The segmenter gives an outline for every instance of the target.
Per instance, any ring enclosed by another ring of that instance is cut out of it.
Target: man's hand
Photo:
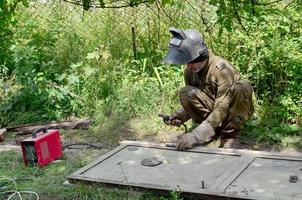
[[[176,148],[176,149],[181,151],[184,150],[193,148],[194,145],[198,143],[197,142],[193,135],[191,134],[193,133],[189,133],[179,137],[177,141]]]
[[[178,150],[184,150],[192,148],[194,145],[199,144],[203,144],[211,140],[211,139],[215,134],[214,130],[210,124],[206,121],[203,121],[200,125],[191,132],[179,137],[177,141],[176,148]]]
[[[183,124],[183,122],[179,119],[177,118],[175,114],[170,115],[170,116],[162,114],[159,114],[159,117],[163,117],[162,118],[165,124],[179,127],[179,126]]]
[[[178,127],[182,125],[184,123],[179,119],[178,119],[176,114],[172,114],[169,116],[169,120],[167,122],[169,125],[176,126]]]
[[[169,116],[168,117],[168,121],[167,119],[165,123],[169,124],[170,125],[179,127],[179,126],[183,124],[190,119],[190,117],[187,113],[183,108],[182,108],[178,110]]]

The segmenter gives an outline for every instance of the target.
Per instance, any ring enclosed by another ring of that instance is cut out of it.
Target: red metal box
[[[26,166],[29,165],[33,165],[41,167],[46,165],[57,159],[61,158],[63,154],[62,151],[62,147],[60,139],[60,134],[58,130],[53,130],[39,129],[33,133],[31,137],[24,140],[21,143],[23,158]]]

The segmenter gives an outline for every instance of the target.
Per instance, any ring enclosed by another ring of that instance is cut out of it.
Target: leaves
[[[162,5],[165,6],[169,4],[171,4],[175,1],[171,0],[161,0]]]
[[[167,53],[167,44],[170,38],[168,30],[171,25],[181,28],[195,28],[202,32],[208,45],[216,54],[229,60],[240,70],[242,79],[249,79],[253,85],[259,106],[250,127],[260,130],[262,135],[253,134],[266,140],[279,142],[297,128],[288,126],[296,123],[301,115],[301,85],[302,79],[301,62],[301,7],[294,1],[284,9],[284,4],[256,5],[269,3],[269,0],[255,1],[254,5],[249,1],[213,0],[207,1],[149,0],[147,6],[139,6],[144,0],[116,1],[114,5],[126,5],[131,4],[132,8],[114,9],[96,9],[83,15],[81,7],[55,2],[51,4],[42,5],[36,2],[31,2],[29,9],[25,9],[26,1],[21,1],[16,13],[11,11],[14,0],[0,1],[1,15],[5,6],[5,18],[0,18],[0,69],[6,66],[7,72],[0,76],[0,108],[12,117],[0,116],[0,120],[14,122],[20,112],[36,114],[42,112],[44,119],[64,118],[73,115],[105,116],[108,112],[126,113],[132,116],[145,116],[161,110],[173,111],[179,104],[176,92],[184,85],[182,68],[163,65],[161,61]],[[131,26],[135,26],[137,59],[133,61]],[[98,0],[100,6],[104,8],[108,1]],[[87,10],[91,5],[91,1],[84,1]]]
[[[3,112],[4,112],[8,111],[12,108],[13,104],[8,102],[6,103],[2,103],[0,106],[0,111]]]
[[[111,55],[109,51],[106,49],[102,49],[104,50],[100,50],[100,54],[104,60],[108,60],[109,59]]]
[[[69,84],[78,84],[80,81],[79,77],[76,75],[72,74],[68,76],[67,79]]]
[[[29,3],[28,0],[22,0],[23,7],[24,6],[28,8],[29,7]]]
[[[90,60],[93,59],[94,59],[98,60],[100,57],[100,55],[98,51],[93,51],[95,52],[88,53],[86,57],[86,59]]]
[[[157,1],[155,0],[148,0],[149,3],[152,4]]]

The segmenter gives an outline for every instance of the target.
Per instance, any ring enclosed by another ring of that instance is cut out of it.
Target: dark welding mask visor
[[[202,62],[208,59],[209,57],[208,52],[206,54],[202,55],[201,55],[195,59],[189,62],[188,64],[193,64],[198,62]]]
[[[168,64],[173,64],[180,65],[189,63],[192,59],[190,55],[188,55],[184,52],[177,48],[170,47],[168,53],[166,57],[163,61]]]

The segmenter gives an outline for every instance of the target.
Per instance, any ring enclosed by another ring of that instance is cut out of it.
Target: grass
[[[21,152],[8,151],[4,152],[0,152],[0,178],[12,179],[16,182],[17,188],[13,188],[12,181],[0,180],[0,200],[7,199],[10,193],[6,194],[1,193],[10,189],[18,191],[33,191],[39,194],[40,199],[74,199],[72,200],[81,199],[127,199],[131,200],[150,199],[178,199],[177,194],[172,192],[170,196],[163,197],[155,194],[146,192],[142,193],[131,188],[123,190],[119,189],[109,189],[101,186],[89,185],[85,185],[63,186],[63,182],[66,181],[69,175],[95,159],[99,154],[103,154],[118,145],[118,141],[124,139],[133,139],[142,140],[145,138],[157,138],[157,131],[163,126],[160,120],[153,120],[151,123],[140,119],[131,120],[126,117],[113,117],[101,126],[95,126],[86,131],[80,130],[62,130],[61,133],[62,140],[66,142],[75,142],[84,141],[106,145],[106,149],[98,150],[84,149],[75,153],[70,150],[64,151],[64,157],[60,160],[49,165],[43,168],[33,167],[25,167],[22,158]],[[22,199],[34,199],[33,195],[22,194]],[[17,135],[11,134],[6,141],[12,141],[16,139]],[[1,185],[7,185],[8,182],[10,187],[2,190]],[[155,131],[150,131],[155,127]]]
[[[62,130],[61,133],[63,142],[76,142],[83,141],[102,144],[107,148],[100,150],[84,149],[75,153],[68,150],[64,152],[64,157],[59,161],[42,168],[24,166],[21,153],[12,151],[0,152],[0,179],[3,178],[13,179],[16,183],[17,189],[13,187],[12,182],[8,185],[7,180],[1,180],[0,183],[0,200],[8,198],[8,194],[2,194],[10,189],[21,191],[25,190],[37,192],[41,200],[48,199],[107,199],[128,199],[132,200],[151,199],[180,199],[179,195],[174,192],[165,197],[145,192],[139,192],[131,188],[122,190],[120,189],[109,189],[101,186],[91,185],[76,185],[68,187],[63,185],[63,183],[71,173],[86,165],[100,155],[112,149],[118,145],[118,141],[125,139],[151,141],[163,142],[172,140],[174,136],[183,133],[182,129],[167,126],[163,124],[160,118],[144,119],[138,118],[132,119],[126,116],[113,115],[105,119],[103,125],[94,125],[90,130]],[[263,129],[256,127],[248,127],[243,134],[241,138],[242,148],[257,150],[301,150],[302,144],[300,135],[288,136],[281,138],[281,142],[274,144],[259,142],[247,133],[253,128],[253,134],[258,131],[259,135]],[[17,136],[11,133],[7,141],[15,140]],[[34,199],[34,196],[24,194],[22,199]],[[214,142],[210,146],[217,146],[218,142]],[[1,186],[9,186],[5,190]],[[12,199],[18,199],[17,196]]]
[[[16,189],[11,181],[3,180],[0,181],[0,186],[9,186],[5,189],[0,187],[0,199],[2,200],[7,199],[10,193],[5,194],[1,193],[9,190],[24,191],[32,191],[37,193],[42,200],[49,199],[55,200],[66,199],[102,199],[106,200],[111,199],[127,199],[131,200],[148,199],[156,199],[157,195],[150,193],[140,193],[132,189],[120,190],[122,189],[108,189],[100,186],[92,185],[83,185],[63,186],[63,183],[71,173],[84,166],[94,158],[92,157],[85,157],[92,152],[87,151],[76,159],[70,159],[66,157],[59,161],[51,164],[43,168],[33,167],[25,167],[21,157],[21,153],[10,151],[0,153],[0,180],[5,178],[14,180],[16,183]],[[32,195],[23,194],[21,198],[31,200],[36,198]],[[160,197],[163,199],[171,199],[168,197]],[[17,197],[12,199],[18,199]]]
[[[68,175],[77,169],[85,165],[89,159],[70,160],[63,158],[60,162],[54,163],[42,169],[34,167],[25,167],[22,160],[20,153],[12,152],[1,152],[1,168],[0,177],[5,178],[9,178],[15,180],[17,185],[17,191],[22,191],[24,190],[37,192],[42,199],[115,199],[124,196],[123,192],[116,192],[110,193],[106,192],[99,188],[92,188],[89,186],[76,186],[71,188],[65,187],[61,184],[66,180]],[[30,199],[33,197],[26,194],[25,199]],[[2,199],[6,199],[7,196],[2,195]]]

